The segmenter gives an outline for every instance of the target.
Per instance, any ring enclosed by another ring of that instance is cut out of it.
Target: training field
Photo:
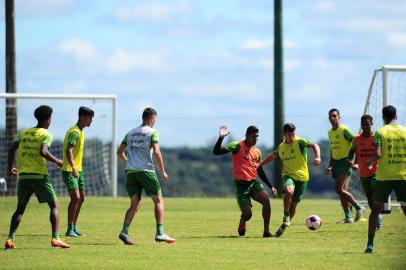
[[[128,206],[128,198],[88,198],[85,202],[78,222],[79,228],[87,236],[73,239],[62,236],[73,247],[64,250],[50,247],[50,234],[49,213],[47,205],[37,203],[35,197],[31,200],[15,238],[17,250],[0,251],[0,269],[187,269],[350,269],[406,269],[406,219],[397,208],[389,215],[385,215],[383,230],[378,232],[375,241],[375,250],[373,254],[363,254],[367,238],[367,221],[362,219],[359,223],[338,225],[334,223],[342,216],[338,200],[316,200],[304,199],[300,206],[291,226],[281,238],[262,238],[262,220],[260,205],[254,202],[254,211],[252,220],[248,223],[246,237],[237,237],[236,230],[239,218],[239,212],[234,198],[217,199],[209,198],[169,198],[165,200],[166,205],[165,228],[166,232],[177,239],[176,244],[154,243],[155,225],[152,203],[149,198],[143,198],[142,205],[130,228],[130,233],[137,242],[136,246],[125,246],[117,237],[121,229],[123,216]],[[15,208],[16,198],[4,198],[0,199],[0,230],[2,245],[8,233],[10,217]],[[281,222],[282,200],[272,200],[271,232],[275,232]],[[304,224],[305,217],[311,214],[319,214],[324,222],[319,230],[314,232],[307,229]],[[61,209],[61,232],[65,233],[68,198],[59,198]]]

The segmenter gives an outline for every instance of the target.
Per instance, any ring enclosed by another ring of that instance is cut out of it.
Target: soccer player
[[[312,163],[316,166],[319,166],[321,161],[320,154],[320,149],[318,145],[302,137],[297,137],[295,132],[296,127],[293,123],[288,123],[283,126],[284,136],[284,141],[278,146],[274,152],[266,157],[258,166],[262,166],[278,158],[282,159],[283,167],[283,171],[282,171],[284,195],[283,199],[284,203],[284,211],[283,222],[282,224],[275,234],[275,237],[280,237],[284,232],[286,228],[290,226],[290,222],[295,215],[297,206],[300,201],[306,189],[309,179],[309,175],[307,163],[307,148],[312,148],[315,154],[315,158]]]
[[[370,160],[374,153],[375,149],[373,144],[375,136],[372,130],[373,122],[372,116],[368,115],[363,115],[361,118],[361,126],[362,132],[355,136],[349,154],[349,159],[351,163],[353,159],[355,153],[355,162],[353,168],[358,168],[359,175],[362,188],[367,198],[368,204],[371,210],[373,207],[373,201],[372,197],[376,180],[376,175],[377,163],[375,162],[370,166],[367,165],[367,161]],[[379,214],[377,224],[377,229],[381,229],[382,225],[382,216],[383,215]]]
[[[335,181],[335,192],[339,195],[345,216],[345,218],[337,223],[351,223],[359,221],[366,208],[359,204],[348,190],[348,183],[351,172],[351,165],[348,159],[349,150],[350,150],[354,136],[348,127],[340,123],[340,112],[334,108],[328,112],[330,122],[332,127],[328,132],[331,149],[330,160],[328,168],[326,168],[326,173],[331,174]],[[351,205],[355,207],[356,211],[355,221],[352,218]]]
[[[85,189],[84,177],[82,171],[82,162],[84,146],[84,127],[90,127],[95,112],[89,108],[83,106],[79,108],[78,116],[79,114],[78,122],[67,131],[64,139],[63,152],[63,157],[62,178],[68,190],[70,197],[70,202],[68,208],[68,227],[65,235],[71,237],[76,237],[84,235],[76,228],[77,221],[81,207],[84,201]]]
[[[378,217],[389,197],[390,193],[394,190],[402,208],[404,214],[406,215],[406,127],[396,123],[397,116],[395,107],[390,105],[384,107],[382,111],[384,126],[376,131],[374,140],[375,150],[374,154],[367,164],[371,165],[376,161],[378,161],[377,173],[376,178],[376,183],[373,196],[374,204],[369,218],[368,237],[367,247],[364,253],[373,253],[373,244]]]
[[[266,183],[271,190],[272,194],[276,195],[277,191],[268,180],[262,167],[257,168],[261,158],[261,151],[255,146],[257,142],[259,134],[258,128],[254,126],[249,126],[246,131],[245,140],[239,141],[233,141],[229,143],[224,147],[221,147],[223,139],[230,133],[225,125],[221,125],[219,132],[219,137],[214,147],[213,152],[214,155],[222,155],[232,152],[233,171],[234,185],[237,201],[241,211],[241,216],[238,228],[238,232],[240,236],[244,236],[246,231],[246,222],[250,220],[252,216],[252,209],[251,198],[262,205],[262,213],[264,225],[263,237],[273,237],[273,235],[269,230],[269,226],[271,214],[271,208],[269,196],[264,187],[257,179],[257,174]]]
[[[34,115],[38,122],[36,126],[31,128],[26,129],[21,132],[11,146],[8,152],[8,163],[7,167],[8,173],[15,175],[19,174],[18,189],[18,199],[17,208],[11,219],[9,235],[5,245],[5,249],[16,249],[14,241],[16,231],[32,194],[35,193],[40,203],[46,202],[50,209],[50,219],[52,230],[51,247],[69,248],[70,246],[62,241],[59,234],[59,209],[55,192],[51,182],[48,178],[48,172],[46,164],[46,160],[54,163],[61,167],[64,162],[53,155],[48,151],[52,141],[52,134],[47,130],[51,123],[52,108],[46,105],[42,105],[35,109]],[[18,154],[17,158],[18,164],[18,170],[13,166],[16,149],[18,149]]]
[[[118,237],[127,245],[133,245],[134,241],[130,237],[128,231],[130,225],[136,213],[140,207],[141,195],[143,188],[147,194],[153,200],[155,207],[156,231],[155,241],[159,242],[174,243],[175,239],[164,233],[164,228],[163,224],[164,218],[164,202],[162,196],[161,188],[154,167],[152,153],[159,166],[164,181],[168,181],[168,176],[165,170],[162,156],[159,145],[159,134],[157,130],[153,129],[157,116],[157,112],[151,108],[147,108],[143,111],[142,118],[142,124],[128,132],[122,142],[117,152],[118,157],[127,163],[126,170],[126,189],[131,199],[131,203],[130,207],[127,211],[125,217],[122,230]]]

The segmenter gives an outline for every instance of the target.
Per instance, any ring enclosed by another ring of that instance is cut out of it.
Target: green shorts
[[[72,173],[73,172],[63,171],[61,173],[63,181],[65,184],[69,192],[70,191],[78,189],[81,190],[85,190],[85,186],[83,173],[82,172],[78,172],[78,176],[79,177],[75,178]]]
[[[284,176],[283,179],[282,178],[284,188],[288,186],[294,186],[294,192],[292,198],[292,202],[299,203],[307,187],[308,183],[308,181],[305,182],[303,181],[294,180],[294,179],[288,176]]]
[[[39,203],[50,202],[56,202],[57,200],[56,194],[54,190],[53,186],[49,179],[47,175],[35,174],[20,174],[18,184],[18,205],[26,205],[29,201],[32,194],[34,193],[37,197]]]
[[[234,188],[237,201],[240,208],[241,209],[247,206],[251,207],[252,206],[251,201],[251,197],[255,196],[257,194],[262,191],[266,192],[266,191],[262,183],[261,183],[257,180],[253,181],[235,180],[234,181]]]
[[[143,188],[148,196],[154,195],[162,196],[161,188],[156,173],[152,172],[144,171],[139,171],[135,172],[126,172],[126,191],[131,198],[135,193],[141,198]]]
[[[332,159],[332,164],[331,162],[332,168],[332,177],[335,178],[339,175],[343,175],[351,176],[352,170],[348,161],[348,158],[345,158],[337,160]]]
[[[406,180],[380,180],[382,181],[377,180],[375,186],[375,188],[373,196],[374,201],[381,203],[386,203],[388,200],[389,195],[391,194],[392,190],[394,190],[397,197],[397,200],[400,202],[406,203]]]
[[[363,190],[365,194],[372,194],[374,191],[376,180],[376,175],[371,175],[373,176],[365,177],[360,177],[360,182]]]

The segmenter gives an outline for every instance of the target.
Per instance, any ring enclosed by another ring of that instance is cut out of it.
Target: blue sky
[[[125,132],[140,123],[140,115],[144,107],[151,106],[157,109],[159,116],[157,124],[163,146],[201,146],[214,143],[220,124],[228,125],[234,138],[243,137],[246,127],[253,124],[260,128],[260,143],[271,146],[273,142],[273,0],[224,0],[220,1],[186,0],[95,1],[69,0],[15,0],[16,16],[17,92],[27,93],[118,94],[118,138],[123,137]],[[387,3],[373,0],[284,1],[285,122],[296,123],[298,134],[317,141],[327,137],[328,124],[327,111],[334,106],[341,110],[343,123],[357,131],[373,69],[386,65],[406,65],[406,55],[406,1],[394,0]],[[0,35],[4,37],[4,3],[0,8],[1,19]],[[76,106],[72,104],[72,115],[76,114]],[[0,50],[5,51],[3,41]],[[3,75],[0,84],[5,85]],[[4,64],[0,70],[4,75]],[[4,63],[4,54],[0,59]]]

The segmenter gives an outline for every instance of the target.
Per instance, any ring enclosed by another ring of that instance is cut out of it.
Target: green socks
[[[351,209],[350,208],[346,208],[344,212],[345,214],[345,218],[349,219],[353,218],[352,217]]]
[[[164,234],[164,229],[163,224],[157,224],[156,227],[156,234],[159,235],[160,235]]]
[[[360,210],[361,208],[361,206],[357,201],[354,205],[354,206],[356,210]]]
[[[59,232],[52,232],[52,238],[55,239],[60,240],[60,237]]]
[[[122,231],[121,232],[125,234],[128,234],[128,231],[130,224],[123,223]]]
[[[373,246],[374,236],[375,235],[368,234],[368,241],[367,245],[370,246],[370,245]]]

